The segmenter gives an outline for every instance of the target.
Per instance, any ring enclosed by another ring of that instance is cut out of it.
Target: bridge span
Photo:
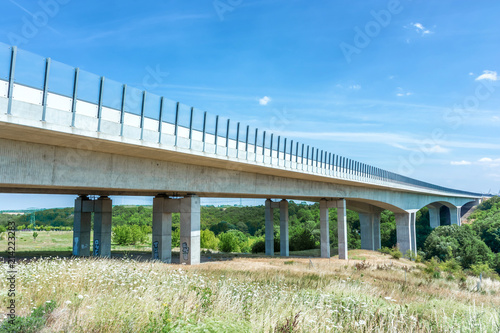
[[[72,194],[77,196],[75,202],[73,254],[79,256],[88,256],[92,245],[93,255],[106,257],[111,255],[111,195],[130,195],[153,196],[153,259],[171,262],[171,213],[181,213],[181,263],[198,264],[200,259],[200,197],[262,198],[265,204],[266,254],[274,254],[272,209],[280,209],[280,255],[288,256],[288,199],[320,202],[321,238],[321,257],[330,257],[329,222],[329,208],[337,208],[339,259],[347,259],[347,241],[346,208],[358,212],[360,216],[362,248],[375,250],[380,248],[380,212],[385,209],[395,212],[398,246],[402,252],[416,251],[415,213],[425,206],[429,207],[432,228],[440,225],[440,211],[444,205],[449,212],[451,224],[460,224],[462,211],[481,201],[481,194],[447,188],[413,179],[270,133],[154,95],[16,48],[0,43],[0,193],[23,193]],[[94,240],[90,240],[92,212],[94,216]],[[101,196],[94,201],[89,195]]]

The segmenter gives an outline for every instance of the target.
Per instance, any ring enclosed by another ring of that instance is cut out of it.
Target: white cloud
[[[472,163],[469,161],[461,160],[463,161],[451,161],[451,165],[469,165]]]
[[[405,96],[409,96],[413,94],[412,92],[404,91],[404,89],[400,87],[397,88],[396,96],[401,97]]]
[[[354,85],[350,85],[349,88],[350,89],[354,90],[358,90],[361,89],[361,85],[355,84]]]
[[[498,116],[493,116],[492,119],[495,123],[496,122],[500,121],[500,117]]]
[[[500,167],[500,158],[492,159],[494,158],[485,157],[480,159],[479,160],[478,162],[483,165],[488,167],[492,167],[496,168]]]
[[[481,158],[479,161],[479,162],[486,163],[490,163],[494,160],[493,159],[486,157],[485,158]]]
[[[482,74],[475,79],[476,81],[481,80],[485,80],[496,81],[498,80],[497,73],[496,71],[484,70]]]
[[[445,148],[439,145],[438,145],[431,146],[433,147],[423,149],[424,152],[435,153],[446,153],[450,151],[448,148]]]
[[[423,26],[423,24],[416,22],[418,23],[410,23],[410,25],[405,27],[407,28],[411,28],[415,30],[415,31],[423,36],[429,34],[433,33],[432,31]]]
[[[267,96],[263,96],[265,97],[259,99],[259,104],[262,105],[267,105],[271,100],[271,98]]]

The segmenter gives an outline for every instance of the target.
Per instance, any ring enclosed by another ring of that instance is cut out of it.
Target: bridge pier
[[[159,260],[166,263],[171,263],[172,226],[172,213],[168,211],[168,201],[172,200],[165,196],[156,196],[153,200],[153,210],[152,233],[152,260]]]
[[[280,216],[280,255],[288,257],[289,255],[289,225],[288,201],[284,199],[279,202]]]
[[[328,202],[323,198],[320,202],[320,238],[321,258],[330,258],[330,248],[329,225],[329,209]]]
[[[280,209],[280,256],[289,256],[289,227],[288,202],[285,198],[279,202],[274,202],[270,199],[267,199],[265,205],[265,251],[266,255],[274,255],[274,228],[273,217],[274,209]]]
[[[92,211],[87,208],[93,204],[91,200],[85,195],[83,195],[78,197],[75,201],[74,215],[73,238],[73,256],[90,256],[90,246],[91,224]]]
[[[180,200],[180,264],[194,265],[200,263],[200,198],[195,195],[190,195]]]
[[[440,226],[440,209],[441,205],[432,204],[427,206],[429,211],[429,218],[430,226],[433,230],[434,229]]]
[[[102,196],[94,201],[94,224],[93,255],[101,257],[111,257],[111,241],[112,219],[112,200],[106,196]]]
[[[449,207],[450,213],[450,224],[452,225],[456,224],[457,225],[461,225],[461,207],[459,206],[460,207],[452,206],[454,207]]]
[[[380,229],[380,220],[381,216],[380,212],[375,213],[359,213],[361,237],[361,249],[371,250],[375,251],[381,248]]]
[[[346,203],[346,199],[341,199],[336,201],[337,205],[337,211],[338,233],[338,251],[339,259],[348,259],[348,248],[347,227],[347,223],[346,210],[347,212]]]
[[[200,263],[200,198],[195,195],[190,195],[180,199],[170,198],[164,195],[158,195],[153,200],[153,226],[152,230],[153,234],[152,245],[152,259],[162,261],[166,263],[171,263],[172,225],[172,213],[180,213],[180,264],[194,265]]]
[[[416,214],[415,212],[408,212],[406,213],[395,213],[396,226],[397,238],[397,242],[399,249],[402,253],[404,257],[409,249],[412,253],[416,253],[416,228],[415,224]]]

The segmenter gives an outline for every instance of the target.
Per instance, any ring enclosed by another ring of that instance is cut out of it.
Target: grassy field
[[[18,316],[33,316],[43,310],[41,332],[318,332],[458,332],[499,332],[500,282],[484,279],[482,292],[474,291],[477,280],[469,277],[465,283],[449,278],[432,279],[419,269],[415,263],[404,260],[393,260],[388,256],[368,251],[354,250],[349,253],[351,257],[364,257],[366,261],[353,260],[290,258],[235,258],[193,266],[172,265],[127,259],[94,259],[48,258],[36,260],[21,260],[17,268],[16,284]],[[6,306],[7,281],[3,278],[0,282],[2,293],[2,309]],[[7,265],[2,264],[2,277],[7,275]],[[49,311],[47,305],[53,304]]]

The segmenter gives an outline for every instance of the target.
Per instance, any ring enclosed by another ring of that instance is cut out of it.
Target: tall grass
[[[468,281],[465,289],[455,282],[444,279],[430,279],[418,269],[410,270],[405,281],[404,272],[399,266],[389,265],[358,268],[336,261],[332,264],[325,260],[315,260],[313,267],[308,260],[296,259],[292,262],[279,259],[238,259],[231,262],[211,263],[194,267],[148,262],[137,262],[129,259],[109,260],[52,258],[21,262],[17,268],[17,298],[18,314],[26,316],[48,301],[54,301],[59,306],[48,315],[43,332],[291,332],[371,332],[498,332],[500,328],[498,310],[500,285],[494,280],[484,284],[490,288],[482,293],[473,292],[474,280]],[[5,278],[0,281],[1,291],[7,290],[7,282]],[[1,267],[2,276],[6,276],[8,268],[4,263]],[[5,309],[7,298],[3,291],[1,304]]]

